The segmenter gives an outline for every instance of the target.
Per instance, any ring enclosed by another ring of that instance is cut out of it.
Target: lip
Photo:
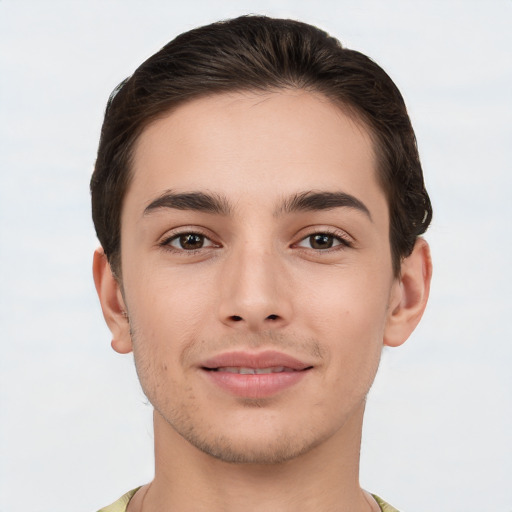
[[[255,353],[238,351],[224,353],[213,357],[203,362],[200,367],[203,373],[208,380],[223,390],[235,396],[257,399],[273,396],[298,383],[309,373],[312,365],[283,353],[268,350],[263,352]],[[226,369],[238,368],[248,368],[256,370],[270,368],[285,369],[276,373],[246,374],[234,373]]]
[[[213,369],[225,367],[244,367],[258,369],[272,367],[285,367],[297,371],[303,370],[313,365],[301,361],[289,355],[273,350],[269,350],[256,353],[237,351],[223,353],[213,357],[203,362],[201,366],[206,369]]]

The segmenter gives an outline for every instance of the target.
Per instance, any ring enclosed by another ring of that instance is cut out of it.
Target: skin
[[[224,94],[191,101],[147,127],[137,142],[133,163],[133,180],[127,192],[122,212],[121,247],[122,282],[115,280],[101,249],[95,253],[94,276],[106,320],[112,332],[114,349],[122,353],[133,352],[141,385],[154,407],[156,469],[154,481],[137,493],[128,510],[232,511],[247,510],[358,511],[378,510],[374,501],[358,486],[359,452],[365,399],[377,370],[383,345],[396,346],[404,342],[418,323],[427,302],[431,272],[430,256],[426,242],[419,239],[411,256],[403,261],[400,278],[393,275],[389,242],[389,218],[387,200],[376,179],[376,157],[366,128],[321,96],[301,91]],[[238,397],[219,388],[206,376],[201,364],[207,359],[233,349],[256,353],[270,348],[295,357],[311,367],[299,382],[267,398]],[[339,192],[356,199],[356,203],[327,209],[290,209],[291,199],[315,192]],[[203,193],[219,199],[224,212],[201,211],[157,200],[168,193],[178,194]]]

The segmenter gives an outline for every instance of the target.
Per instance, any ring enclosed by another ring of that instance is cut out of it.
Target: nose
[[[286,273],[284,267],[278,255],[269,250],[265,251],[248,247],[235,252],[224,263],[219,284],[220,292],[220,299],[219,312],[221,322],[232,328],[256,332],[264,330],[282,328],[290,323],[292,312],[291,303],[289,299],[289,289],[286,285]]]

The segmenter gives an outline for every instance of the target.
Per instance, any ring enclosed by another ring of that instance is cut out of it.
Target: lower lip
[[[223,390],[240,397],[256,399],[270,397],[296,384],[305,377],[309,370],[263,374],[241,374],[225,372],[203,370],[207,377]]]

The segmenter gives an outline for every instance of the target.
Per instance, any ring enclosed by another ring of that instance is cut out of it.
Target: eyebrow
[[[286,199],[279,209],[276,211],[276,215],[304,211],[312,211],[329,210],[341,207],[351,208],[359,211],[363,213],[372,221],[372,218],[369,210],[364,203],[355,197],[344,192],[339,192],[309,191],[296,194]]]
[[[144,210],[144,216],[158,209],[164,208],[168,208],[180,210],[190,210],[221,215],[229,215],[232,210],[227,200],[221,196],[213,194],[208,194],[201,192],[177,193],[171,191],[167,191],[150,203]]]
[[[371,214],[365,204],[355,197],[344,192],[307,191],[287,197],[274,214],[275,216],[302,211],[314,211],[329,210],[342,207],[355,209],[363,213],[372,221]],[[144,210],[144,216],[156,210],[163,208],[182,210],[190,210],[226,216],[230,215],[233,210],[227,199],[221,195],[198,192],[177,193],[167,191],[151,202]]]

